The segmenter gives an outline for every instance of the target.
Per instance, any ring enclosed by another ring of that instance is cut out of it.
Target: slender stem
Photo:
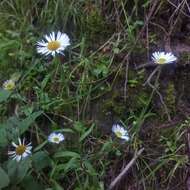
[[[144,150],[144,148],[141,148],[138,152],[137,151],[132,159],[121,172],[114,180],[115,181],[112,181],[108,189],[111,190],[113,189],[124,176],[134,164],[137,159],[142,153]]]
[[[144,87],[146,84],[150,84],[150,82],[153,76],[155,75],[158,70],[160,70],[160,68],[161,67],[157,66],[150,75],[146,81],[143,85]]]
[[[164,101],[163,97],[160,92],[159,92],[155,86],[157,86],[158,81],[160,76],[161,71],[161,67],[157,67],[151,74],[148,78],[146,82],[145,81],[144,85],[148,84],[153,90],[154,93],[155,91],[158,95],[162,104],[163,105],[169,121],[171,121],[171,119],[167,106]],[[153,76],[158,70],[158,74],[155,81],[154,85],[150,83],[151,80]]]

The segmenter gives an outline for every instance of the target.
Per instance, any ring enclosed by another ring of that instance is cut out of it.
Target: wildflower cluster
[[[18,140],[18,145],[14,142],[12,142],[12,146],[14,147],[14,150],[8,151],[8,154],[12,159],[17,161],[18,162],[26,158],[31,155],[32,145],[31,145],[32,143],[31,142],[27,144],[25,142],[25,137],[22,141],[19,137]],[[61,133],[52,132],[48,137],[48,142],[58,144],[60,143],[65,139],[63,134]]]
[[[57,33],[53,32],[49,34],[51,35],[45,35],[43,40],[37,42],[37,52],[41,54],[46,56],[50,55],[54,56],[57,54],[62,54],[66,47],[70,45],[70,40],[66,33],[61,33],[59,30]],[[25,144],[25,137],[22,141],[19,137],[18,139],[18,145],[14,142],[12,142],[12,146],[14,147],[14,150],[8,151],[8,154],[12,159],[17,161],[18,162],[26,158],[31,155],[32,146],[31,145],[31,141],[29,144]],[[48,137],[48,142],[58,144],[62,142],[65,138],[63,134],[61,133],[52,132]],[[3,88],[6,90],[10,91],[14,89],[15,89],[15,81],[11,79],[6,81],[3,84]]]
[[[70,44],[70,40],[67,34],[59,32],[52,32],[48,35],[44,35],[43,39],[38,41],[37,44],[37,52],[45,56],[49,56],[50,55],[54,57],[56,54],[60,54],[64,55],[64,51]],[[31,142],[27,144],[25,142],[25,137],[22,141],[19,137],[18,140],[18,145],[14,142],[12,142],[12,146],[14,147],[14,150],[8,151],[8,154],[13,160],[20,161],[31,155],[32,151],[31,153],[32,147]],[[171,63],[177,60],[177,59],[172,53],[158,52],[154,52],[152,55],[152,59],[155,64],[159,64],[159,65]],[[116,136],[117,137],[125,141],[129,141],[130,139],[128,132],[125,128],[118,124],[114,124],[112,127],[112,131]],[[53,132],[48,136],[48,142],[56,144],[58,144],[65,140],[65,136],[61,133]],[[15,89],[15,82],[13,79],[9,79],[3,83],[3,88],[6,90],[10,91]]]

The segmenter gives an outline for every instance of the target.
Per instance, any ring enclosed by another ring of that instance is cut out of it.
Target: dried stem
[[[113,189],[124,176],[134,164],[137,159],[142,153],[144,150],[144,148],[141,148],[138,152],[137,151],[132,159],[121,172],[114,180],[110,185],[108,189],[111,190]]]
[[[161,67],[157,67],[150,75],[147,80],[144,84],[144,87],[147,83],[153,90],[153,92],[156,92],[160,98],[160,100],[162,104],[163,105],[169,121],[171,121],[171,119],[167,106],[164,101],[163,98],[163,97],[159,91],[158,91],[156,87],[158,85],[156,85],[158,82],[158,80],[160,76],[161,71]],[[150,82],[152,78],[156,73],[157,71],[158,73],[158,74],[155,81],[154,85]]]

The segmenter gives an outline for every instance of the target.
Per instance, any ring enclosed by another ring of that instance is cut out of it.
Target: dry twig
[[[132,159],[121,172],[114,180],[110,185],[108,189],[111,190],[113,189],[124,176],[134,164],[137,159],[142,153],[144,150],[144,148],[142,148],[137,152],[136,153]]]

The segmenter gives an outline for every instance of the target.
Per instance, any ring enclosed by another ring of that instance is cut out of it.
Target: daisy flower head
[[[48,137],[48,141],[52,143],[58,144],[64,140],[65,138],[63,134],[62,133],[58,133],[55,132],[51,133]]]
[[[17,161],[18,162],[24,159],[30,155],[31,155],[31,150],[32,148],[31,143],[27,144],[25,144],[25,139],[23,139],[23,142],[19,137],[18,141],[19,143],[18,145],[13,142],[12,141],[12,146],[16,149],[13,151],[8,151],[8,154],[12,159]]]
[[[3,83],[3,88],[6,90],[10,91],[14,89],[15,89],[15,81],[11,79],[7,80]]]
[[[112,132],[115,133],[115,134],[117,137],[122,139],[126,141],[129,141],[129,137],[128,133],[126,129],[125,130],[123,126],[122,128],[122,126],[118,124],[114,124],[112,127]]]
[[[171,52],[165,53],[167,52],[154,52],[152,55],[152,59],[154,63],[159,64],[166,64],[171,63],[177,60],[177,56],[176,58]]]
[[[66,47],[70,45],[70,40],[67,34],[63,33],[62,34],[59,30],[58,32],[52,32],[48,35],[45,35],[43,40],[38,41],[37,44],[37,52],[43,55],[50,55],[55,56],[57,54],[63,54],[64,56],[63,51],[64,51]]]

